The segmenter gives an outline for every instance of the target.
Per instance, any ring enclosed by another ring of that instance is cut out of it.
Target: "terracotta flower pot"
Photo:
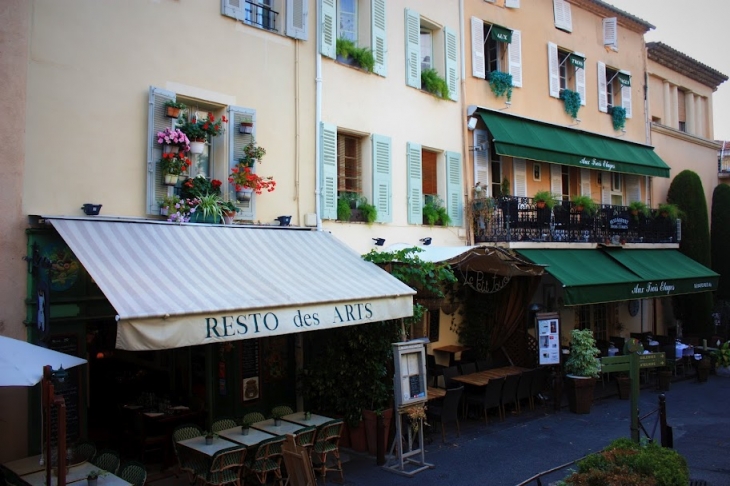
[[[170,106],[166,106],[166,116],[172,118],[178,118],[181,110],[182,109]]]

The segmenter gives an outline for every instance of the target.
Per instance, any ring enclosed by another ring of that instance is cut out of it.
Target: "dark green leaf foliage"
[[[336,40],[336,54],[343,57],[352,59],[362,68],[369,72],[372,72],[374,67],[375,61],[372,51],[366,47],[359,47],[353,42],[347,39],[341,38]]]
[[[570,115],[573,119],[577,118],[578,111],[580,110],[581,104],[580,94],[578,92],[567,89],[564,89],[560,91],[559,97],[564,101],[564,108],[566,113]]]
[[[495,294],[479,294],[470,288],[465,286],[464,288],[465,296],[462,300],[462,308],[461,313],[463,317],[461,323],[456,331],[459,336],[460,343],[468,343],[477,357],[487,357],[489,353],[491,341],[491,336],[495,323],[495,309],[496,305]]]
[[[682,219],[682,238],[679,249],[684,254],[705,266],[711,266],[710,245],[710,237],[707,206],[701,180],[695,172],[688,170],[684,170],[675,177],[670,186],[667,197],[667,202],[678,205]],[[709,336],[713,330],[712,309],[713,305],[711,292],[678,296],[673,298],[675,317],[683,321],[684,329],[686,333],[702,336]]]
[[[711,255],[712,269],[716,272],[720,274],[719,284],[716,296],[719,299],[730,299],[730,255],[728,249],[730,246],[730,186],[723,184],[719,184],[715,189],[713,193],[711,216]]]
[[[626,110],[622,107],[618,106],[614,106],[611,110],[612,123],[615,130],[620,130],[624,128],[626,119]]]
[[[441,77],[435,69],[428,69],[421,72],[421,80],[423,89],[443,99],[449,99],[449,89],[446,80]]]

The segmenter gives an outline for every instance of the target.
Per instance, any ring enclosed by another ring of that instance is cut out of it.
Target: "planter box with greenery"
[[[625,127],[626,117],[626,111],[623,107],[617,106],[611,107],[610,114],[611,114],[613,127],[616,131],[621,130]]]
[[[538,191],[533,197],[533,201],[537,208],[540,209],[546,208],[552,210],[556,203],[556,197],[548,191]]]
[[[571,412],[582,414],[590,413],[596,379],[600,376],[601,367],[599,359],[600,351],[596,345],[591,329],[574,329],[571,334],[570,354],[565,364],[565,368],[567,379],[569,404]]]
[[[422,89],[440,98],[445,100],[449,99],[449,89],[446,80],[441,77],[435,69],[426,69],[421,72],[421,83]]]
[[[679,216],[679,210],[677,205],[669,203],[663,203],[658,206],[657,213],[659,217],[667,218],[672,221],[676,221]]]
[[[373,72],[375,61],[372,51],[366,47],[359,47],[353,42],[347,39],[339,38],[336,42],[336,53],[338,60],[346,64],[359,67],[369,72]]]
[[[575,120],[581,107],[581,99],[579,93],[568,89],[561,89],[559,96],[564,102],[565,112],[570,115]]]
[[[499,71],[493,71],[488,74],[488,79],[491,90],[496,97],[506,96],[506,101],[511,103],[512,89],[513,86],[511,74]]]
[[[576,211],[585,213],[588,216],[592,216],[596,214],[598,208],[596,203],[592,200],[590,196],[582,195],[574,195],[571,199]]]
[[[628,205],[629,211],[634,219],[638,220],[640,215],[647,217],[649,216],[650,212],[648,205],[641,201],[633,201]]]
[[[431,226],[436,225],[441,225],[445,226],[451,223],[451,220],[446,209],[443,205],[443,201],[439,198],[435,196],[426,196],[426,203],[423,208],[423,223]]]

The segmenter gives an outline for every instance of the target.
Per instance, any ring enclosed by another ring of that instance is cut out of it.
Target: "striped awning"
[[[297,229],[170,223],[166,222],[45,217],[56,229],[105,295],[118,314],[117,348],[128,350],[153,350],[262,337],[360,324],[411,316],[413,290],[374,264],[365,261],[355,252],[327,232]]]

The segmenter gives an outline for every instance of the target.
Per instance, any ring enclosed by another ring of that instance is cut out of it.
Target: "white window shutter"
[[[336,126],[322,122],[321,125],[321,153],[320,157],[321,171],[321,219],[337,220],[337,131]]]
[[[458,43],[456,34],[451,28],[444,28],[445,50],[445,68],[446,80],[449,91],[449,98],[454,101],[458,101],[459,87],[458,58]]]
[[[548,41],[548,56],[549,78],[549,93],[551,97],[559,98],[560,92],[560,78],[559,69],[558,48],[557,44]]]
[[[562,0],[563,4],[563,9],[565,26],[564,29],[569,32],[572,32],[572,15],[571,4],[566,1],[568,0]]]
[[[522,71],[521,48],[521,31],[515,29],[512,33],[512,37],[511,42],[508,47],[509,68],[509,72],[512,76],[512,85],[515,87],[522,87]]]
[[[628,203],[637,201],[641,201],[640,181],[639,176],[633,175],[625,175],[626,190]]]
[[[586,83],[585,68],[574,67],[575,71],[576,89],[580,96],[582,106],[586,106]]]
[[[527,197],[527,186],[526,163],[525,159],[518,158],[514,158],[513,161],[514,190],[514,196],[519,197]]]
[[[419,89],[421,88],[420,38],[420,18],[419,13],[410,9],[405,9],[405,32],[406,64],[405,68],[407,85]]]
[[[508,8],[520,8],[520,0],[505,0],[505,7]]]
[[[446,202],[447,208],[447,212],[451,220],[450,226],[462,226],[463,212],[463,194],[462,171],[461,154],[447,151],[445,155],[446,159],[447,185],[447,198]]]
[[[611,198],[611,184],[612,174],[611,172],[603,171],[602,174],[602,184],[601,199],[601,203],[605,205],[609,205],[612,203]]]
[[[550,164],[550,173],[551,189],[551,193],[557,195],[563,195],[562,180],[562,167],[557,164]]]
[[[474,174],[475,184],[479,182],[484,196],[488,196],[489,184],[489,160],[488,156],[489,152],[488,131],[479,129],[473,131],[473,141],[474,147],[480,147],[480,150],[474,150]]]
[[[290,37],[302,40],[308,40],[308,0],[286,0],[286,35]]]
[[[572,18],[571,5],[565,0],[553,0],[554,17],[555,27],[572,33]]]
[[[371,0],[371,46],[375,62],[373,72],[381,76],[387,76],[387,29],[385,0]]]
[[[422,164],[421,145],[408,142],[407,147],[408,196],[408,224],[423,224],[423,206],[424,204],[422,190]]]
[[[486,75],[485,68],[484,35],[484,24],[482,20],[476,17],[471,17],[472,70],[472,75],[477,78],[484,79]]]
[[[164,185],[162,181],[162,175],[160,167],[160,162],[162,158],[162,146],[158,144],[156,134],[166,128],[174,128],[176,120],[166,117],[165,101],[176,101],[176,93],[159,88],[150,86],[148,106],[148,132],[147,155],[147,191],[146,204],[147,214],[159,216],[159,203],[164,197],[172,194],[173,188]]]
[[[243,155],[244,147],[255,139],[256,115],[257,110],[234,106],[228,106],[229,127],[226,133],[228,140],[228,173],[231,173],[230,169],[237,165],[239,160]],[[255,217],[255,206],[257,197],[254,193],[249,201],[242,202],[236,201],[239,211],[235,217],[247,220],[253,220]],[[250,134],[241,134],[238,128],[243,121],[254,122],[254,131]],[[235,201],[235,185],[227,184],[229,200]],[[252,172],[257,172],[256,163],[252,168]]]
[[[581,195],[583,195],[591,197],[591,173],[590,169],[581,169],[580,172]]]
[[[608,109],[607,104],[608,103],[607,96],[607,88],[606,67],[604,62],[598,61],[597,64],[598,93],[598,103],[599,111],[607,113]]]
[[[617,49],[617,39],[618,35],[617,24],[617,17],[611,17],[609,18],[605,18],[602,20],[603,34],[603,42],[605,46],[609,46],[615,50]]]
[[[373,204],[377,210],[377,217],[376,221],[381,223],[392,222],[392,162],[391,137],[373,134],[372,137],[373,170]]]
[[[228,16],[235,19],[240,20],[244,20],[244,12],[245,0],[221,0],[221,11],[222,15]]]
[[[621,103],[626,112],[626,118],[629,119],[632,117],[632,86],[622,86],[621,91]],[[630,75],[631,74],[623,70],[623,73]]]
[[[320,43],[320,53],[325,56],[330,58],[335,59],[336,55],[336,35],[337,31],[336,20],[336,0],[320,0],[320,21],[322,25]]]

